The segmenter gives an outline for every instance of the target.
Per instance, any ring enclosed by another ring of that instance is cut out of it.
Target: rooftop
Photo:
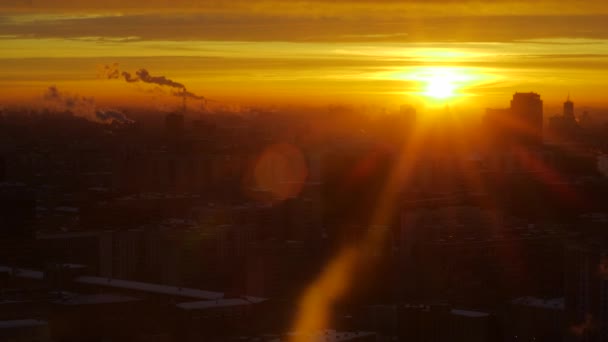
[[[108,304],[124,303],[138,301],[138,298],[132,297],[116,294],[107,293],[93,294],[81,294],[65,292],[59,292],[60,298],[53,301],[54,304],[73,306],[80,305]]]
[[[33,319],[24,319],[20,320],[12,320],[0,321],[0,329],[5,329],[20,328],[31,327],[44,326],[48,324],[46,321],[39,320]]]
[[[545,299],[534,297],[521,297],[515,299],[511,301],[512,304],[532,307],[549,309],[556,310],[564,310],[565,306],[564,298]]]
[[[19,268],[15,268],[4,266],[0,266],[0,272],[7,273],[12,273],[14,276],[22,278],[35,279],[43,279],[45,274],[41,271],[32,270]]]
[[[92,276],[83,276],[75,278],[75,282],[86,284],[138,291],[181,297],[185,297],[208,300],[216,300],[224,298],[224,294],[220,292],[214,292],[195,289],[148,283],[125,280]]]
[[[177,307],[186,310],[201,310],[215,308],[221,308],[239,306],[245,306],[254,304],[262,302],[267,300],[263,298],[251,297],[244,297],[242,298],[235,298],[203,301],[187,302],[178,304]]]
[[[473,318],[488,317],[489,315],[488,313],[475,311],[457,309],[453,309],[449,312],[453,315],[468,317]]]
[[[330,342],[349,341],[365,337],[372,337],[376,335],[375,333],[371,332],[360,331],[354,332],[340,332],[333,330],[324,330],[319,332],[309,333],[292,333],[288,334],[290,337],[295,336],[304,336],[306,341],[315,342]],[[284,339],[277,339],[272,342],[279,342]]]

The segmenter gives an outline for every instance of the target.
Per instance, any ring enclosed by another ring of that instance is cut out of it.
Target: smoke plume
[[[58,104],[68,110],[72,110],[76,108],[87,110],[94,105],[94,98],[82,97],[76,95],[72,95],[60,92],[57,87],[53,85],[49,87],[42,97],[46,100],[54,102]]]
[[[163,76],[152,76],[147,70],[142,68],[142,69],[137,70],[135,74],[138,80],[147,83],[157,84],[158,85],[171,87],[181,89],[185,89],[185,86],[183,84],[170,80]],[[123,75],[128,74],[127,72],[123,72]]]
[[[62,110],[69,111],[75,115],[85,118],[91,121],[103,123],[121,123],[125,124],[134,122],[123,113],[117,110],[111,110],[97,109],[94,97],[86,97],[67,93],[60,91],[55,85],[48,87],[43,96],[44,100],[54,104],[57,110]]]
[[[134,121],[130,119],[123,113],[117,110],[112,109],[108,109],[106,110],[100,109],[95,112],[96,117],[103,122],[108,122],[129,123],[133,123]]]
[[[128,83],[134,83],[139,82],[157,85],[174,89],[170,94],[177,97],[188,98],[206,101],[207,99],[203,96],[197,95],[187,90],[187,88],[181,83],[172,80],[164,76],[153,76],[147,69],[143,68],[139,69],[133,74],[129,72],[120,70],[118,62],[108,65],[104,65],[101,71],[101,77],[107,79],[123,79]]]
[[[111,79],[119,79],[121,75],[120,74],[117,63],[115,63],[111,65],[104,65],[101,71],[101,72],[100,76],[104,78]]]

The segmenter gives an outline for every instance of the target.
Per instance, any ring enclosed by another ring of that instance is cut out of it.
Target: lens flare
[[[249,185],[256,191],[270,194],[277,200],[284,200],[288,198],[296,197],[300,192],[308,176],[308,170],[306,161],[302,152],[296,147],[290,144],[284,143],[269,145],[260,155],[255,162],[252,169],[252,184]]]
[[[349,288],[352,277],[353,270],[357,263],[358,251],[352,247],[346,247],[335,258],[331,260],[320,275],[308,288],[302,297],[296,319],[293,326],[293,331],[299,333],[294,335],[290,338],[290,342],[308,342],[314,334],[328,328],[333,307],[336,301],[342,297]]]

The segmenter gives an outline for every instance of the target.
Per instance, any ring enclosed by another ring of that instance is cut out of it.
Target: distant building
[[[36,195],[35,191],[21,183],[1,182],[0,185],[0,235],[6,237],[29,236],[33,228],[33,224],[35,220],[36,210]]]
[[[198,151],[182,151],[172,148],[168,150],[155,150],[142,152],[126,151],[117,154],[113,161],[113,188],[121,192],[131,193],[144,192],[167,192],[227,195],[241,191],[241,181],[251,157],[245,153],[228,152],[218,153],[213,153]],[[173,147],[180,144],[174,144]]]
[[[448,206],[435,209],[407,209],[402,212],[400,238],[397,246],[402,259],[402,277],[401,282],[404,298],[440,298],[451,303],[483,306],[495,304],[506,299],[531,293],[553,296],[559,295],[563,284],[563,265],[552,261],[563,259],[563,242],[569,235],[560,231],[556,227],[517,223],[500,212],[471,207]]]
[[[486,109],[485,119],[486,128],[493,141],[501,144],[514,145],[512,144],[534,145],[538,145],[542,143],[543,118],[543,102],[538,94],[532,92],[528,93],[520,93],[518,92],[514,94],[510,104],[510,108],[502,109]]]
[[[469,310],[456,309],[444,304],[420,305],[406,304],[402,305],[376,305],[368,307],[368,315],[365,328],[376,332],[382,337],[382,341],[388,341],[391,337],[395,340],[416,342],[421,341],[445,342],[464,341],[468,342],[477,341],[482,342],[491,341],[493,322],[493,318],[489,313]]]
[[[512,300],[505,313],[504,318],[504,341],[531,341],[544,342],[563,341],[565,331],[564,322],[564,299],[560,298],[546,299],[534,297],[521,297]]]
[[[568,341],[578,341],[593,342],[608,341],[608,242],[596,240],[569,245],[566,253],[565,286],[566,323],[569,330]]]
[[[176,305],[179,322],[179,330],[178,335],[179,341],[224,340],[236,331],[251,331],[253,322],[255,322],[255,317],[261,315],[263,311],[257,304],[264,302],[266,299],[254,297],[241,297],[239,298],[225,298],[214,300],[207,300],[191,302],[184,302]]]
[[[141,299],[124,295],[108,293],[82,294],[62,291],[55,293],[56,298],[51,300],[50,323],[53,341],[90,341],[117,340],[121,338],[129,340],[137,340],[139,335],[149,326],[144,323],[149,314],[149,310],[143,309]]]
[[[569,142],[574,142],[581,139],[581,128],[574,115],[574,103],[568,97],[563,106],[563,111],[561,115],[556,115],[550,118],[549,123],[550,134],[554,135],[551,139],[558,143]]]
[[[81,265],[63,264],[50,267],[43,271],[4,266],[0,265],[0,277],[11,291],[3,291],[0,301],[0,341],[60,341],[69,342],[92,341],[212,341],[236,340],[227,336],[242,336],[244,332],[252,333],[252,327],[257,328],[256,322],[266,320],[267,310],[263,303],[267,299],[236,294],[232,296],[222,292],[209,291],[193,288],[86,275],[81,275]],[[52,286],[62,277],[63,289]],[[45,321],[25,318],[45,316]]]
[[[86,266],[91,272],[95,273],[99,270],[100,260],[100,237],[104,234],[101,232],[60,232],[56,233],[37,233],[35,237],[37,244],[38,253],[42,259],[49,263],[59,263],[61,264],[77,262]]]
[[[535,144],[539,144],[542,143],[543,110],[543,104],[539,94],[531,92],[529,93],[515,93],[511,102],[511,113],[516,121],[519,121],[515,124],[521,127],[521,132],[523,135],[525,140]]]
[[[32,319],[22,319],[18,320],[12,320],[0,321],[0,340],[4,341],[25,342],[37,341],[44,342],[50,342],[51,340],[49,332],[49,326],[47,321]]]
[[[449,341],[473,342],[478,341],[480,342],[491,341],[491,329],[492,323],[490,314],[484,312],[468,310],[453,309],[450,310]]]
[[[184,115],[176,113],[171,113],[166,116],[165,121],[165,126],[166,134],[168,139],[174,140],[178,139],[182,137],[184,132]]]
[[[6,177],[6,162],[4,158],[5,157],[0,156],[0,182],[1,182],[5,181]]]
[[[374,121],[374,125],[368,128],[373,132],[375,128],[374,134],[385,139],[392,144],[401,144],[404,140],[409,138],[416,123],[417,114],[415,108],[410,105],[401,105],[398,112],[392,113],[387,113],[377,116]]]
[[[566,117],[573,119],[574,119],[574,105],[569,96],[568,96],[567,100],[563,105],[563,116]]]
[[[333,330],[324,330],[320,331],[307,333],[300,332],[290,333],[283,338],[271,339],[267,341],[272,342],[278,342],[295,340],[299,341],[322,342],[367,342],[378,341],[377,335],[373,332],[358,331],[352,332],[341,332]]]
[[[597,156],[597,168],[598,170],[603,176],[608,178],[608,155],[604,154],[600,154],[602,155]]]
[[[286,241],[270,240],[252,244],[251,253],[247,259],[246,282],[246,294],[257,296],[275,298],[297,298],[319,270],[321,264],[319,259],[322,253],[299,241]]]

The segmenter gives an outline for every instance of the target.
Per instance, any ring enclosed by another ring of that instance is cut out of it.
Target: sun
[[[440,66],[438,67],[424,67],[418,68],[411,74],[410,79],[417,81],[420,87],[417,93],[435,102],[440,102],[465,95],[462,90],[477,79],[473,73],[465,68],[457,67],[448,67]]]
[[[434,75],[426,81],[426,86],[424,92],[425,95],[436,99],[446,99],[455,96],[455,92],[457,88],[457,86],[450,77],[446,77],[445,75]]]
[[[425,104],[433,106],[439,105],[442,106],[448,103],[461,103],[466,102],[468,98],[475,96],[475,91],[478,87],[498,79],[496,75],[493,75],[490,69],[471,67],[439,65],[435,66],[426,65],[422,66],[403,67],[397,71],[387,73],[385,78],[405,81],[407,89],[404,93],[408,96],[414,96],[420,98]]]

